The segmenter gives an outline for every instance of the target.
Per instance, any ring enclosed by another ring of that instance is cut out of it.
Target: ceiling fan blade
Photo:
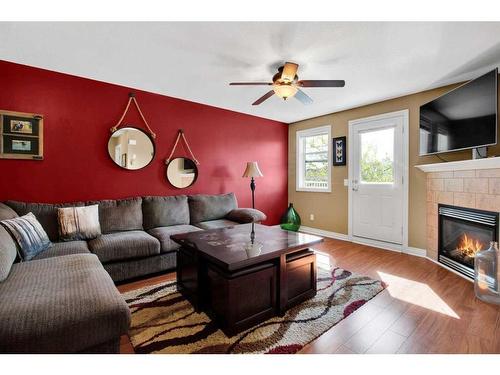
[[[299,89],[298,90],[294,96],[297,100],[299,100],[302,104],[307,105],[312,104],[313,100],[303,91]]]
[[[301,80],[296,84],[302,87],[344,87],[345,85],[345,81],[343,80]]]
[[[294,63],[288,62],[286,62],[283,68],[283,73],[282,71],[281,79],[287,81],[293,81],[297,72],[298,66],[299,65]]]
[[[269,98],[274,95],[274,91],[272,90],[271,90],[264,95],[255,101],[252,105],[258,105],[260,104]]]
[[[268,86],[272,85],[272,83],[264,82],[232,82],[228,84],[231,85],[247,86],[258,85],[264,85]]]

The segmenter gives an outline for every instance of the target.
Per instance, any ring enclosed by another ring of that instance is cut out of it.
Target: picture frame
[[[340,137],[332,138],[333,148],[332,147],[333,152],[332,159],[333,157],[332,165],[335,166],[345,166],[346,164],[346,154],[347,149],[346,136],[344,136]]]
[[[36,160],[43,160],[43,116],[38,114],[17,112],[12,111],[0,110],[0,159],[13,159]]]

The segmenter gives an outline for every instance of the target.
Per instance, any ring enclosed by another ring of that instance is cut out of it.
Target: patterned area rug
[[[384,285],[381,281],[353,274],[348,271],[338,268],[328,271],[318,268],[318,292],[315,297],[292,308],[282,317],[273,318],[230,338],[226,337],[204,313],[196,313],[189,302],[176,291],[176,281],[167,282],[124,293],[125,298],[132,312],[132,321],[129,333],[132,344],[137,353],[283,353],[290,354],[296,352],[353,312],[384,289]]]

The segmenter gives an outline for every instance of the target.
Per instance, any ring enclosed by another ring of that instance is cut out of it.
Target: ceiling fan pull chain
[[[143,114],[135,97],[135,93],[130,93],[129,95],[129,99],[125,109],[121,117],[115,126],[110,129],[112,133],[114,132],[120,127],[123,120],[125,116],[129,109],[131,103],[133,102],[135,105],[143,121],[151,135],[151,136],[154,140],[156,138],[156,134],[153,132],[145,118]]]
[[[168,165],[171,160],[179,141],[182,137],[191,156],[196,165],[200,165],[199,161],[197,160],[192,151],[190,147],[184,134],[184,133],[183,129],[179,129],[176,140],[169,156],[165,161],[165,164]]]

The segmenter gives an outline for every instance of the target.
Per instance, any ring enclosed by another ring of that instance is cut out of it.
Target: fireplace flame
[[[457,250],[458,250],[464,255],[472,258],[475,257],[475,254],[483,249],[483,246],[480,241],[477,240],[469,237],[468,238],[467,234],[463,234],[457,246]]]

